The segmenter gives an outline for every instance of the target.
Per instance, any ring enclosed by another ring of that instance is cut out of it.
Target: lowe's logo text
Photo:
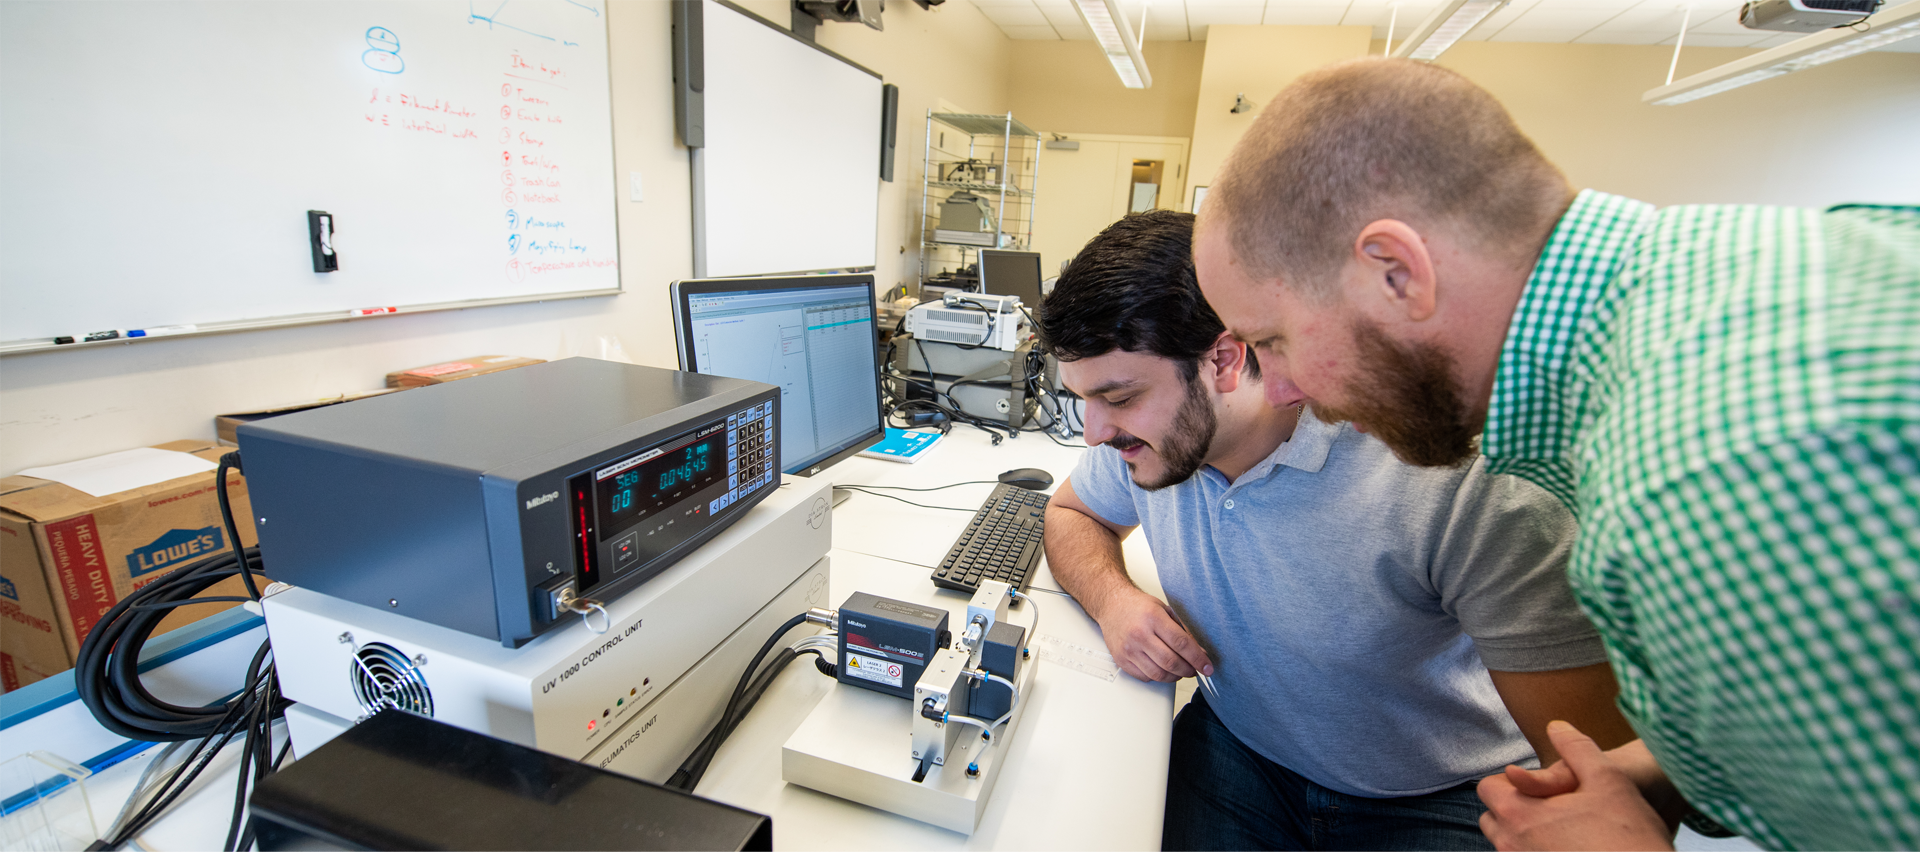
[[[146,546],[135,549],[127,557],[130,577],[137,577],[171,568],[221,550],[225,548],[223,530],[215,526],[196,530],[173,529]]]
[[[556,491],[545,495],[527,500],[525,504],[526,509],[530,510],[558,499],[560,493]]]

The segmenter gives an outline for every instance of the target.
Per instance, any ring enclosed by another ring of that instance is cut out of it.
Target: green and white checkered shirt
[[[1826,211],[1740,206],[1654,207],[1590,190],[1579,195],[1550,238],[1520,301],[1502,352],[1482,444],[1492,469],[1532,479],[1568,504],[1581,524],[1569,570],[1577,598],[1603,634],[1620,684],[1620,707],[1695,808],[1772,848],[1920,849],[1920,208],[1839,207]]]

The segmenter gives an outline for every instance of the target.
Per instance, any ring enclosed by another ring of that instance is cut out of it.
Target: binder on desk
[[[888,427],[882,440],[860,452],[861,456],[885,459],[905,463],[915,463],[942,438],[942,434],[938,432],[920,432]]]

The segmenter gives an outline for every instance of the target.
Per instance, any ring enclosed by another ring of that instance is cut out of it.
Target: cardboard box
[[[227,535],[220,516],[212,470],[96,497],[60,483],[28,476],[0,478],[0,574],[6,581],[0,593],[0,638],[5,646],[0,671],[9,690],[70,668],[84,638],[116,602],[174,569],[228,550]],[[244,478],[232,473],[228,490],[244,547],[257,543]],[[235,603],[212,603],[178,608],[161,623],[157,635],[233,607]],[[215,463],[228,450],[200,439],[156,445],[156,449],[186,452]],[[244,584],[237,575],[203,592],[203,596],[244,596]]]
[[[390,388],[414,387],[448,382],[533,364],[544,363],[543,359],[508,356],[491,355],[474,357],[390,373],[386,377],[386,385]]]
[[[253,422],[284,414],[316,408],[394,392],[400,388],[389,388],[344,394],[340,396],[247,411],[215,415],[216,436],[222,445],[230,447],[237,445],[236,432],[237,426],[243,423]]]

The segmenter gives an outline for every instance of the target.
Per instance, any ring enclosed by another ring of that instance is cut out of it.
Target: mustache
[[[1136,437],[1124,433],[1120,433],[1104,443],[1118,450],[1125,451],[1147,443]]]

